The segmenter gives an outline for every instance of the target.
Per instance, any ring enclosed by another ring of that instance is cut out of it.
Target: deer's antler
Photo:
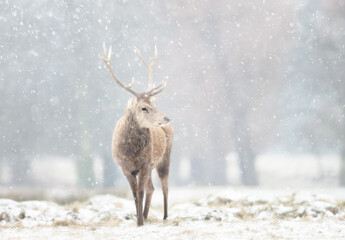
[[[126,85],[120,82],[114,74],[111,67],[110,63],[111,55],[111,45],[108,52],[108,55],[104,42],[103,44],[103,55],[99,57],[104,61],[107,67],[110,74],[117,84],[131,93],[138,98],[149,98],[158,94],[162,91],[163,91],[166,86],[166,82],[162,82],[161,84],[156,87],[153,87],[152,79],[153,67],[155,65],[157,57],[157,49],[155,45],[155,54],[153,59],[150,59],[150,64],[148,65],[144,60],[140,53],[140,52],[136,47],[135,49],[139,57],[147,69],[149,74],[149,84],[147,92],[139,93],[131,89],[134,83],[134,79],[132,79],[132,82],[128,85]]]
[[[139,97],[140,94],[131,89],[134,83],[134,79],[132,79],[132,82],[128,85],[126,85],[120,82],[114,74],[111,67],[110,63],[111,55],[111,49],[112,51],[111,45],[108,52],[108,55],[107,53],[106,46],[105,48],[105,43],[103,43],[103,56],[100,56],[100,57],[105,63],[107,67],[110,74],[117,84],[119,84],[122,88],[126,89],[126,90],[134,95],[134,96]]]
[[[147,64],[141,54],[139,50],[135,47],[134,48],[138,56],[139,57],[146,68],[148,72],[149,76],[149,80],[148,87],[147,91],[151,90],[153,87],[153,79],[152,81],[153,68],[156,63],[157,57],[157,48],[155,44],[155,47],[154,56],[152,59],[150,56],[150,64]]]

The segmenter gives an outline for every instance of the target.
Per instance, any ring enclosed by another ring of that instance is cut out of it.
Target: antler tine
[[[103,42],[103,56],[106,56],[106,49],[105,42]]]
[[[105,63],[110,74],[117,84],[121,86],[121,87],[125,89],[129,92],[133,94],[133,95],[137,97],[141,96],[142,95],[138,93],[131,89],[134,83],[134,79],[132,77],[132,82],[128,85],[126,85],[120,82],[117,78],[113,72],[110,64],[111,54],[111,46],[110,46],[108,54],[107,53],[105,43],[103,43],[103,56],[100,56],[100,57]]]
[[[165,81],[163,82],[159,85],[157,87],[153,88],[149,91],[145,93],[144,92],[144,96],[149,98],[154,96],[158,94],[164,90],[166,86],[166,82]]]
[[[153,87],[153,82],[152,77],[153,71],[153,67],[156,63],[157,57],[157,47],[155,46],[154,56],[152,60],[152,58],[150,58],[150,64],[147,64],[141,54],[139,50],[134,46],[134,48],[138,56],[139,57],[146,68],[148,72],[149,76],[148,91],[150,91]]]

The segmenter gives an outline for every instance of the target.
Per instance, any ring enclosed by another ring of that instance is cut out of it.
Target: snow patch
[[[224,193],[212,194],[199,200],[176,204],[171,206],[169,212],[169,219],[178,222],[182,221],[187,222],[200,221],[223,222],[253,221],[260,220],[294,220],[313,221],[325,218],[330,218],[336,220],[345,220],[345,205],[343,200],[338,200],[332,196],[315,194],[303,192],[294,192],[282,194],[271,194],[263,195],[243,192],[229,191]],[[52,202],[44,201],[30,201],[18,202],[7,199],[0,199],[0,226],[20,226],[24,227],[43,226],[52,226],[87,225],[94,224],[100,226],[113,226],[131,224],[135,224],[135,209],[133,200],[125,199],[110,195],[97,195],[82,203],[77,202],[69,205],[63,206]],[[150,210],[149,220],[154,222],[162,217],[161,207],[158,212],[154,205]]]

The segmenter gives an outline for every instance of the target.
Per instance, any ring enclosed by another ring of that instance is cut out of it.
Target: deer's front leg
[[[150,169],[148,169],[144,167],[144,168],[140,170],[138,178],[138,195],[137,193],[138,199],[138,207],[137,224],[138,226],[142,226],[143,224],[143,204],[144,192],[147,184],[150,177]]]
[[[135,175],[130,175],[132,174],[125,172],[127,171],[123,171],[125,176],[126,176],[127,179],[131,188],[135,204],[136,208],[137,218],[138,216],[138,199],[137,194],[138,188],[137,179]]]
[[[145,189],[146,195],[145,193],[146,197],[144,211],[143,215],[144,219],[147,219],[149,210],[151,203],[152,195],[154,191],[154,186],[153,186],[151,173],[150,171],[150,176],[146,186],[146,191]]]

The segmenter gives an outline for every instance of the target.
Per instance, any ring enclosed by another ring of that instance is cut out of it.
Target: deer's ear
[[[150,101],[153,102],[157,101],[156,100],[156,96],[152,96],[151,98],[150,96]]]

